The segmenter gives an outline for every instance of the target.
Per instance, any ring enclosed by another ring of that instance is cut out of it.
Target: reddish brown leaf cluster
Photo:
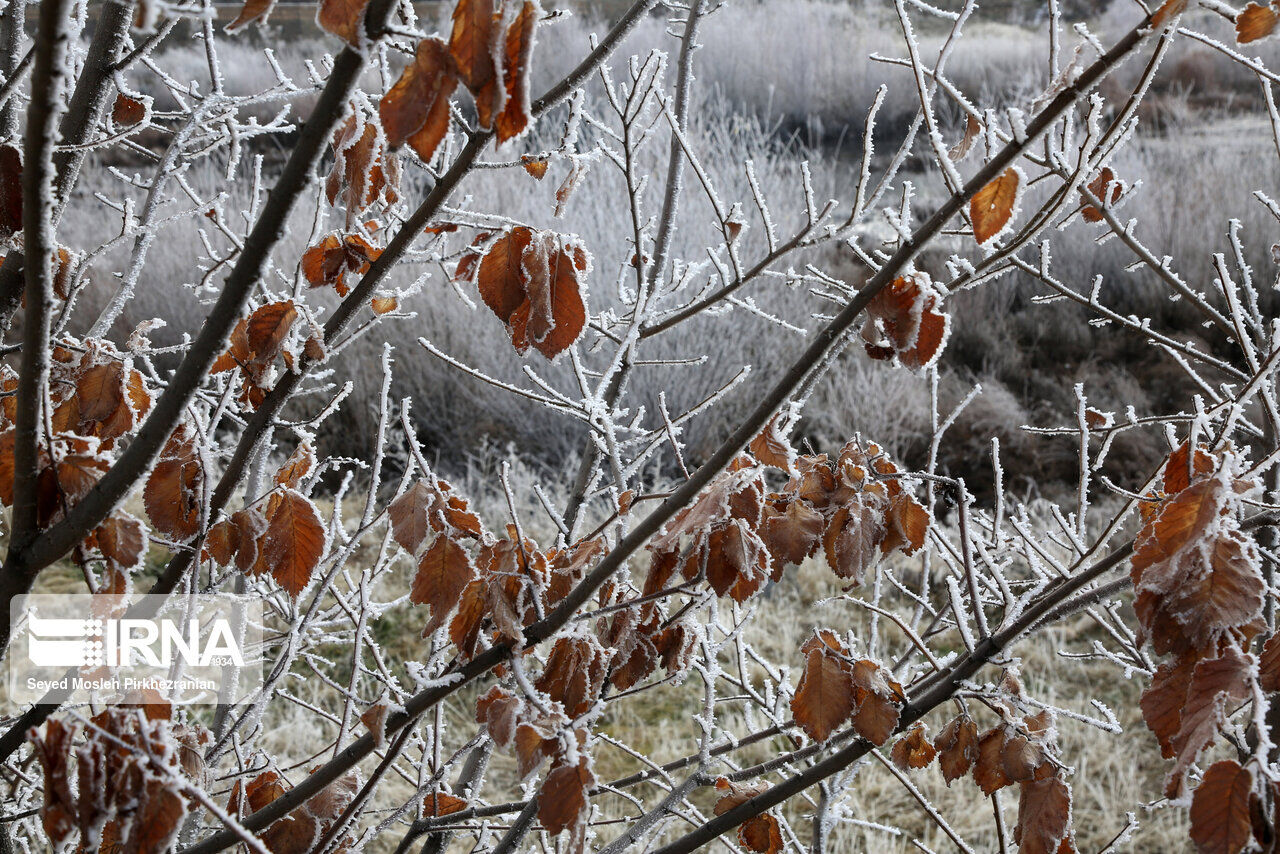
[[[448,46],[439,38],[428,38],[419,42],[412,62],[406,66],[398,80],[380,101],[379,114],[389,145],[394,148],[407,143],[424,162],[429,162],[448,132],[450,121],[450,98],[457,85],[457,70]]]
[[[43,734],[33,729],[29,736],[43,770],[45,798],[41,808],[42,825],[55,848],[79,842],[82,850],[153,852],[170,850],[187,814],[187,788],[205,783],[203,753],[210,741],[209,733],[201,727],[170,723],[170,707],[165,703],[149,703],[144,708],[112,707],[92,717],[82,731],[78,724],[68,725],[54,718],[46,723]]]
[[[548,833],[554,836],[567,829],[570,834],[569,851],[582,852],[585,848],[590,789],[595,785],[587,743],[589,736],[585,727],[572,728],[559,700],[537,707],[503,688],[495,686],[477,701],[476,721],[485,725],[497,749],[514,751],[521,778],[529,778],[549,759],[551,764],[538,797],[538,818]],[[567,687],[573,675],[556,670],[549,679],[544,671],[543,683],[558,688]],[[574,657],[562,655],[556,667],[560,668]]]
[[[762,854],[781,854],[785,849],[778,820],[774,815],[764,812],[749,818],[739,826],[738,837],[740,844],[748,850]],[[714,806],[714,814],[718,816],[730,811],[765,791],[766,787],[755,787],[738,784],[722,777],[716,780],[714,787],[722,793]]]
[[[232,565],[249,575],[269,573],[289,594],[296,597],[307,585],[327,548],[328,535],[315,504],[296,489],[315,463],[311,448],[304,444],[297,449],[276,475],[274,489],[261,499],[218,522],[210,528],[204,544],[206,555],[222,565]]]
[[[877,745],[885,743],[897,727],[902,704],[906,699],[901,687],[884,668],[874,661],[853,659],[834,632],[820,629],[800,650],[806,657],[802,676],[791,703],[791,711],[800,727],[815,741],[824,741],[843,724],[850,723],[858,734]]]
[[[587,320],[583,293],[590,264],[586,251],[577,240],[563,235],[517,226],[492,244],[479,263],[477,277],[480,294],[485,303],[506,325],[516,351],[523,353],[532,347],[550,359],[567,349],[580,335]]]
[[[499,143],[520,135],[530,123],[529,67],[534,41],[534,33],[543,11],[535,0],[460,0],[454,11],[449,47],[460,80],[473,95],[480,127],[486,130],[494,129]]]
[[[916,370],[931,366],[942,352],[948,335],[950,318],[941,308],[941,298],[927,274],[918,272],[897,279],[877,293],[867,306],[868,319],[863,324],[861,333],[866,351],[871,358],[881,360],[895,359],[905,367]]]
[[[362,275],[368,271],[372,262],[378,258],[382,250],[374,246],[362,236],[353,233],[344,235],[330,234],[324,237],[320,243],[307,249],[301,258],[301,268],[308,285],[312,287],[333,287],[339,296],[346,296],[350,289],[346,281],[347,274]]]
[[[1144,719],[1157,738],[1164,757],[1174,760],[1164,786],[1170,798],[1184,795],[1188,775],[1201,752],[1215,741],[1233,709],[1280,686],[1275,673],[1277,645],[1269,638],[1259,662],[1248,650],[1263,627],[1262,612],[1266,587],[1257,546],[1239,525],[1243,499],[1259,488],[1257,482],[1240,478],[1238,460],[1230,448],[1214,452],[1185,443],[1170,455],[1163,475],[1163,489],[1143,510],[1143,527],[1136,539],[1131,569],[1140,634],[1158,655],[1165,656],[1140,700]],[[1200,851],[1235,854],[1256,840],[1266,851],[1275,837],[1273,822],[1265,816],[1273,796],[1258,791],[1251,771],[1232,761],[1217,763],[1206,772],[1192,796],[1192,837]]]
[[[326,196],[330,205],[337,205],[340,199],[345,208],[349,225],[367,209],[376,204],[390,205],[397,201],[400,176],[399,163],[395,155],[388,151],[386,140],[376,124],[356,114],[349,117],[336,133],[332,142],[334,161],[325,183]]]
[[[293,351],[286,347],[286,340],[298,317],[298,310],[291,300],[286,300],[262,306],[238,322],[231,334],[228,349],[216,359],[210,370],[213,374],[239,369],[242,380],[239,401],[254,410],[260,405],[273,384],[276,358],[282,356],[287,367],[292,369],[295,357]]]
[[[83,343],[68,341],[53,348],[50,370],[51,441],[40,445],[36,493],[37,524],[44,528],[62,518],[67,511],[85,497],[111,465],[116,444],[136,430],[152,406],[152,394],[142,374],[132,367],[132,361],[105,342],[92,340]],[[89,534],[76,554],[81,561],[97,551],[112,575],[122,578],[124,573],[140,565],[149,539],[146,526],[129,514],[118,510]],[[0,401],[0,502],[9,507],[14,500],[14,420],[16,412],[17,375],[7,367],[0,370],[0,391],[7,393]]]
[[[263,844],[271,854],[304,854],[312,850],[317,840],[327,833],[354,798],[359,788],[359,779],[356,772],[348,772],[258,834]],[[248,815],[257,812],[287,793],[291,787],[286,779],[274,770],[267,769],[243,785],[238,779],[232,788],[227,809],[231,816]],[[348,851],[355,839],[348,833],[335,840],[336,851]]]

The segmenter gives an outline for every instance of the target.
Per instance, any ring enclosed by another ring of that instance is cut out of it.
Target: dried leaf
[[[971,149],[973,143],[981,133],[982,125],[972,114],[967,117],[965,132],[963,136],[948,152],[949,159],[954,162],[959,162],[966,158]]]
[[[153,527],[178,542],[188,540],[198,532],[204,477],[204,470],[196,451],[190,429],[183,426],[170,437],[146,483],[143,496],[146,510]]]
[[[448,536],[441,535],[421,557],[411,590],[410,599],[416,604],[430,605],[432,616],[425,631],[429,633],[445,623],[459,603],[463,592],[476,576],[475,566],[464,548]]]
[[[1097,199],[1109,205],[1116,203],[1123,191],[1123,185],[1116,180],[1113,172],[1109,167],[1102,169],[1096,178],[1087,185],[1088,194]],[[1099,222],[1105,219],[1103,213],[1093,205],[1086,194],[1080,193],[1085,205],[1082,210],[1082,216],[1085,221],[1093,223]]]
[[[317,20],[322,28],[346,41],[353,47],[358,47],[362,38],[365,13],[370,0],[320,0]]]
[[[1237,13],[1235,21],[1236,36],[1238,44],[1244,44],[1260,40],[1274,34],[1280,21],[1280,15],[1271,4],[1263,5],[1256,2],[1251,2]]]
[[[854,687],[850,667],[838,652],[821,643],[810,641],[800,682],[790,704],[793,716],[808,736],[816,741],[825,741],[838,727],[849,719],[855,709]]]
[[[286,489],[278,495],[280,499],[269,516],[268,527],[260,542],[261,557],[275,579],[287,592],[296,597],[307,585],[324,552],[327,538],[325,529],[316,508],[309,499],[292,489]]]
[[[524,0],[519,11],[510,25],[505,36],[503,67],[505,102],[495,121],[496,140],[499,145],[524,133],[531,121],[530,71],[529,67],[535,39],[534,35],[542,11],[536,0]]]
[[[146,118],[146,106],[143,102],[119,92],[114,102],[112,110],[112,121],[119,127],[130,127],[138,124]],[[249,0],[245,7],[253,3],[259,0]],[[269,4],[275,0],[267,0]]]
[[[968,772],[978,757],[978,733],[976,723],[967,716],[963,715],[952,720],[943,728],[935,742],[938,753],[939,766],[948,785]]]
[[[829,566],[838,577],[852,580],[854,584],[860,584],[866,572],[875,564],[878,544],[885,537],[886,529],[882,511],[872,495],[859,494],[837,510],[828,523],[823,540],[825,552]]]
[[[477,279],[481,297],[487,305],[507,326],[517,351],[522,353],[532,346],[549,359],[556,356],[576,340],[585,325],[586,313],[582,292],[589,266],[585,252],[576,242],[550,232],[537,232],[519,225],[494,243],[480,261]]]
[[[398,80],[383,97],[379,105],[379,115],[391,148],[399,147],[407,142],[424,162],[430,161],[449,130],[450,112],[449,99],[457,85],[456,68],[447,46],[439,38],[427,38],[418,43],[413,62],[406,66]]]
[[[973,196],[970,203],[970,214],[975,238],[980,245],[985,245],[1002,233],[1011,222],[1019,199],[1022,176],[1017,167],[1011,166],[1001,175],[986,185]]]
[[[542,786],[538,799],[538,818],[547,833],[553,837],[565,829],[573,829],[585,823],[589,805],[587,792],[595,784],[595,778],[588,766],[588,759],[584,755],[576,765],[558,764],[553,766]]]
[[[499,81],[497,59],[500,51],[501,31],[501,13],[493,0],[459,0],[453,14],[453,24],[449,44],[460,77],[474,97],[480,126],[485,129],[493,128],[493,119],[502,108],[505,92]]]
[[[1190,837],[1195,842],[1199,854],[1238,854],[1250,844],[1252,837],[1252,827],[1250,815],[1250,798],[1253,788],[1253,773],[1233,760],[1225,760],[1216,763],[1208,768],[1193,795],[1190,810]]]
[[[902,770],[920,769],[928,766],[933,760],[937,752],[935,747],[928,737],[926,725],[918,721],[902,736],[895,743],[891,751],[891,759]]]
[[[1021,783],[1018,818],[1013,837],[1019,846],[1019,854],[1058,854],[1061,844],[1069,837],[1071,814],[1071,790],[1059,772]]]

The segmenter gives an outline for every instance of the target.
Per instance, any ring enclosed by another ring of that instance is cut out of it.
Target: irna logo
[[[182,623],[169,619],[85,619],[43,618],[33,613],[28,616],[28,658],[37,667],[125,667],[142,664],[165,668],[177,662],[198,668],[224,663],[244,667],[244,654],[227,619],[215,619],[204,625],[196,617]]]

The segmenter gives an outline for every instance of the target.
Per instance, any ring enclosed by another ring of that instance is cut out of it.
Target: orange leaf
[[[1120,182],[1116,180],[1113,172],[1109,167],[1102,169],[1096,178],[1087,185],[1088,192],[1092,197],[1109,204],[1113,204],[1120,198],[1123,188]],[[1102,212],[1092,204],[1088,197],[1082,191],[1081,195],[1084,202],[1082,216],[1085,221],[1094,223],[1102,221],[1104,217]]]
[[[1167,0],[1161,6],[1152,16],[1151,23],[1152,27],[1157,29],[1162,27],[1183,12],[1187,7],[1189,0]]]
[[[375,315],[383,315],[396,310],[399,306],[398,300],[393,297],[385,297],[383,298],[373,298],[370,304]]]
[[[1235,22],[1238,43],[1243,44],[1263,39],[1274,33],[1280,20],[1280,14],[1270,5],[1261,5],[1255,2],[1250,2],[1237,15]]]
[[[1196,843],[1199,854],[1237,854],[1250,844],[1252,835],[1250,800],[1253,789],[1253,773],[1233,760],[1224,760],[1216,763],[1208,768],[1193,795],[1190,810],[1190,837]]]
[[[285,489],[280,496],[280,500],[269,517],[267,529],[260,542],[261,559],[265,561],[276,581],[295,598],[306,587],[325,550],[326,532],[317,510],[310,500],[292,489]]]
[[[986,185],[973,196],[970,203],[970,213],[975,238],[980,245],[985,245],[1004,231],[1011,221],[1018,202],[1022,175],[1017,167],[1011,166],[1001,175]]]
[[[538,180],[542,180],[546,175],[548,168],[548,160],[544,157],[535,157],[528,155],[522,155],[521,160],[522,165],[526,172]]]
[[[585,253],[577,244],[551,232],[537,232],[519,225],[493,244],[480,262],[477,278],[480,294],[485,303],[507,326],[517,351],[522,353],[532,346],[549,359],[559,354],[577,339],[585,325],[587,311],[580,292],[589,267]]]
[[[249,316],[246,331],[249,347],[255,359],[264,363],[271,363],[279,353],[285,339],[298,316],[298,311],[292,301],[286,300],[261,306]]]

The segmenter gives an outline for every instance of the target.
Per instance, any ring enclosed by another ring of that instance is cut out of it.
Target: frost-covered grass
[[[903,68],[867,61],[868,53],[899,54],[902,37],[883,5],[801,0],[789,3],[731,3],[707,20],[696,65],[701,100],[691,135],[724,198],[750,203],[742,160],[749,158],[776,212],[800,209],[800,162],[811,163],[818,198],[847,196],[857,167],[860,123],[879,84],[891,84],[879,129],[889,144],[914,104],[915,92]],[[448,467],[497,445],[539,461],[579,453],[584,435],[576,422],[543,412],[531,419],[526,401],[460,374],[418,346],[419,337],[496,380],[527,384],[526,365],[555,385],[570,382],[566,365],[522,360],[505,345],[501,326],[468,289],[455,293],[439,268],[408,262],[391,275],[391,288],[405,288],[425,274],[423,289],[403,303],[416,317],[382,324],[336,360],[337,379],[353,378],[357,390],[331,428],[339,451],[363,453],[373,425],[371,411],[359,404],[378,383],[378,356],[384,342],[396,347],[396,397],[411,395],[427,449]],[[1036,284],[1012,278],[954,295],[948,306],[956,320],[941,389],[944,410],[980,381],[985,392],[958,422],[943,466],[954,470],[985,454],[991,433],[998,433],[1007,450],[1051,473],[1060,461],[1017,431],[1020,424],[1055,422],[1072,382],[1086,380],[1101,406],[1132,402],[1141,414],[1159,407],[1180,387],[1144,354],[1125,350],[1125,336],[1089,327],[1081,311],[1069,305],[1031,306]],[[1262,123],[1216,113],[1212,121],[1187,111],[1193,99],[1253,91],[1203,45],[1179,45],[1166,63],[1159,87],[1161,103],[1184,106],[1182,125],[1144,121],[1138,137],[1112,165],[1123,181],[1142,184],[1119,211],[1155,253],[1174,255],[1187,281],[1210,281],[1212,253],[1222,251],[1229,217],[1241,218],[1249,260],[1262,277],[1274,275],[1269,253],[1273,221],[1250,194],[1258,188],[1280,197],[1280,176],[1261,174],[1252,165],[1271,143]],[[720,407],[691,426],[684,436],[693,459],[716,444],[754,400],[753,392],[804,344],[802,336],[738,311],[733,319],[711,316],[691,321],[645,345],[646,358],[702,360],[695,367],[642,367],[633,378],[634,399],[652,410],[661,391],[673,412],[701,401],[744,364],[753,371]],[[630,270],[629,211],[616,169],[598,160],[558,221],[552,197],[567,167],[557,162],[541,184],[517,169],[478,171],[461,189],[514,220],[578,234],[596,257],[587,300],[593,309],[613,303]],[[926,386],[921,378],[872,363],[854,345],[810,400],[803,432],[831,444],[860,431],[919,465],[929,430]],[[1038,93],[1048,76],[1041,36],[977,16],[947,65],[953,82],[985,104],[1021,103]],[[1096,226],[1054,234],[1054,270],[1061,279],[1081,291],[1102,274],[1104,293],[1122,309],[1196,332],[1194,323],[1147,270],[1127,270],[1134,258],[1116,239],[1095,245]],[[170,318],[168,340],[199,325],[204,309],[185,292],[199,243],[185,224],[165,228],[122,327],[159,314]],[[535,90],[563,72],[598,27],[582,16],[569,16],[543,29]],[[251,92],[275,82],[261,47],[271,39],[251,30],[222,49],[228,91]],[[779,279],[764,279],[750,292],[762,305],[804,328],[831,308]],[[695,189],[683,202],[674,255],[697,260],[713,238],[710,208]],[[73,246],[90,247],[110,236],[114,226],[88,203],[72,206],[63,233]],[[275,256],[277,285],[291,286],[315,211],[305,205]],[[272,44],[279,66],[303,87],[307,58],[320,64],[331,43],[303,39]],[[203,53],[194,47],[168,52],[160,64],[180,79],[208,76]],[[245,181],[230,181],[211,168],[192,168],[187,178],[200,193],[244,193]],[[851,283],[862,275],[848,252],[795,257],[792,270],[816,260]],[[663,41],[661,18],[644,20],[617,56]],[[1131,9],[1115,9],[1092,26],[1104,39],[1129,22]],[[81,192],[119,192],[98,165],[83,178]],[[643,150],[640,172],[659,175],[665,167],[665,145]],[[910,174],[925,212],[936,176]],[[407,197],[420,198],[427,184],[417,167],[407,168]],[[549,120],[527,146],[553,145],[560,130]],[[756,220],[743,239],[749,255],[763,245]],[[946,253],[934,253],[920,262],[938,277]],[[101,301],[111,281],[98,281],[86,301]],[[643,197],[649,211],[658,204],[656,180]],[[155,80],[140,73],[136,85],[159,95]],[[306,113],[310,94],[293,97],[295,114]],[[923,47],[935,47],[943,32],[926,32]],[[270,171],[274,143],[263,143]]]

